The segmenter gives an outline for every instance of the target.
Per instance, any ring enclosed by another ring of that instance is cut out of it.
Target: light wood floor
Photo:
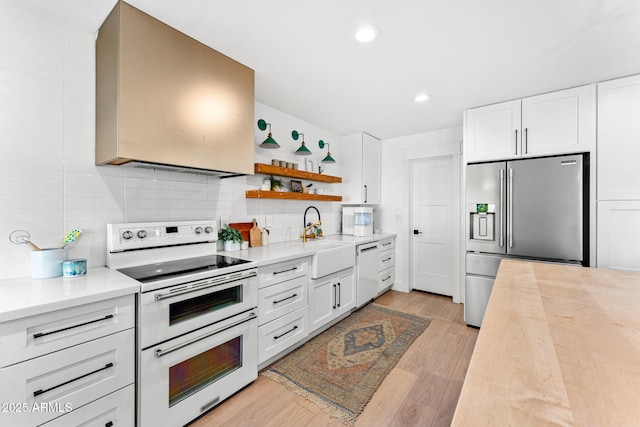
[[[377,299],[376,303],[407,312],[417,313],[431,318],[432,322],[422,335],[416,339],[384,381],[355,423],[356,426],[449,426],[451,421],[479,330],[465,326],[463,320],[463,305],[452,303],[451,298],[415,291],[408,294],[394,291],[389,291]],[[295,427],[318,426],[343,426],[340,422],[331,418],[314,405],[267,378],[260,375],[256,381],[193,423],[190,427],[236,426],[290,426]]]

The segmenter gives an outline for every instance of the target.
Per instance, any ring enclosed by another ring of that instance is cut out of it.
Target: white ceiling
[[[640,0],[335,0],[313,1],[291,0],[128,0],[130,4],[254,69],[256,78],[256,100],[341,135],[364,130],[382,139],[404,136],[462,124],[462,111],[467,108],[604,80],[640,72]],[[75,23],[97,31],[116,0],[22,0]],[[380,28],[380,38],[372,44],[358,44],[351,38],[359,23],[370,23]],[[428,92],[432,98],[425,104],[416,105],[412,98],[419,92]]]

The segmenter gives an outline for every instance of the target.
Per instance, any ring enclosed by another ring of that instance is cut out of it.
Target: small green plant
[[[278,191],[282,186],[282,180],[275,178],[272,175],[271,180],[271,190],[274,191]]]
[[[238,230],[228,226],[227,226],[219,231],[218,236],[219,240],[224,241],[231,241],[237,243],[242,243],[243,239],[241,232]]]

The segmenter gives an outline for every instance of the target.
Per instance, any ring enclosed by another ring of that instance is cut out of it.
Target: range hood
[[[234,176],[254,173],[254,71],[174,29],[126,3],[120,1],[116,4],[99,31],[96,43],[96,165],[122,165],[221,176]]]
[[[187,173],[199,175],[213,176],[217,176],[221,178],[227,178],[245,175],[244,173],[238,173],[215,170],[186,167],[161,164],[146,162],[132,161],[124,164],[125,167],[132,168],[155,170],[162,171]]]

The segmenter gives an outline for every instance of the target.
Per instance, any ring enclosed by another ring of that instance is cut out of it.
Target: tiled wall
[[[66,231],[77,227],[84,231],[70,251],[70,257],[86,257],[90,267],[106,265],[106,223],[174,219],[193,219],[229,217],[229,221],[248,221],[255,217],[261,222],[265,214],[273,217],[270,243],[297,238],[308,202],[245,199],[245,189],[258,189],[264,177],[259,175],[226,179],[196,175],[94,165],[95,121],[95,34],[63,23],[15,0],[0,1],[0,279],[29,276],[29,248],[10,243],[8,237],[13,230],[27,230],[35,243],[44,248],[59,246]],[[341,160],[338,136],[263,104],[256,103],[255,120],[262,118],[272,123],[273,136],[283,147],[277,150],[261,149],[257,146],[267,135],[256,128],[256,162],[270,163],[272,158],[298,162],[304,170],[304,159],[292,154],[299,144],[290,137],[293,128],[303,133],[316,169],[322,154],[317,146],[319,138],[331,143],[331,150],[338,163],[327,168],[326,173],[340,175]],[[325,233],[338,233],[340,226],[340,207],[339,203],[313,202],[321,212]],[[316,184],[331,193],[340,194],[340,184]]]

